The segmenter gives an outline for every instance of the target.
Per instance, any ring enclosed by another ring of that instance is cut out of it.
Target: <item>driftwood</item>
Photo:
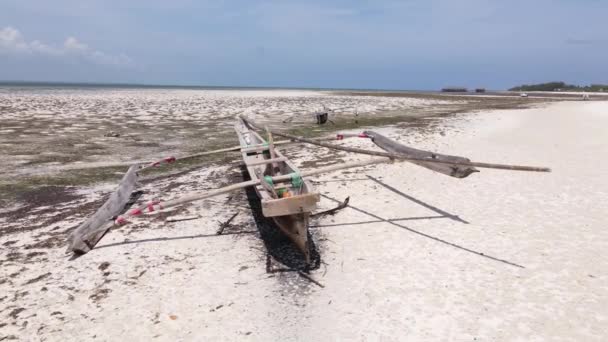
[[[77,254],[84,254],[91,250],[112,226],[111,219],[120,214],[129,200],[132,192],[134,191],[137,180],[137,166],[131,166],[127,172],[123,177],[118,188],[97,212],[78,227],[68,236],[68,252],[71,251]]]
[[[321,217],[327,215],[332,215],[336,213],[338,211],[343,209],[347,207],[350,199],[348,196],[345,200],[336,207],[328,210],[317,213],[311,214],[311,217]]]
[[[284,137],[293,140],[342,151],[390,158],[413,162],[421,162],[443,164],[459,166],[475,167],[519,171],[542,172],[551,172],[550,168],[544,167],[525,166],[476,162],[461,162],[443,161],[430,158],[414,157],[405,155],[398,153],[380,152],[350,147],[340,146],[311,139],[296,136],[272,130],[271,131],[274,135]],[[263,128],[254,122],[241,115],[240,117],[250,126],[258,130],[262,130]]]
[[[440,154],[413,148],[400,144],[380,134],[373,131],[363,131],[364,135],[368,136],[377,146],[388,152],[401,154],[407,156],[444,161],[446,162],[465,163],[471,163],[470,159],[458,156]],[[445,174],[457,178],[464,178],[475,172],[480,172],[475,168],[470,166],[466,166],[451,164],[443,164],[414,161],[411,162],[415,164],[439,173]]]
[[[220,222],[220,226],[216,233],[216,235],[221,235],[225,229],[226,228],[229,226],[231,221],[238,215],[240,211],[236,211],[228,220],[224,222]]]
[[[308,274],[307,274],[302,271],[297,271],[298,275],[299,275],[304,278],[318,286],[322,288],[326,287],[325,286],[313,278]]]
[[[177,216],[169,217],[165,220],[168,222],[177,222],[193,220],[200,218],[200,216],[196,216],[192,215],[193,216]]]

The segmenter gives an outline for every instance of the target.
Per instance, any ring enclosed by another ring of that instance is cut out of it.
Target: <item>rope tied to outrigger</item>
[[[267,175],[265,176],[264,177],[264,181],[270,185],[272,186],[274,185],[272,177],[273,176]]]
[[[304,183],[301,176],[299,172],[294,172],[290,174],[291,182],[293,187],[299,189],[303,186],[303,182]]]

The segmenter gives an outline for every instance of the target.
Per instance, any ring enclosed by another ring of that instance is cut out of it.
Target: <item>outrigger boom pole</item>
[[[424,158],[414,157],[403,154],[384,152],[372,151],[358,148],[346,147],[306,138],[291,135],[273,130],[269,130],[272,134],[300,142],[307,143],[332,149],[355,153],[384,157],[408,161],[434,163],[453,165],[476,167],[507,170],[518,171],[541,172],[551,172],[551,168],[543,167],[513,165],[477,162],[456,162],[436,160],[431,158]],[[263,128],[254,122],[241,115],[241,118],[255,129],[262,130]]]

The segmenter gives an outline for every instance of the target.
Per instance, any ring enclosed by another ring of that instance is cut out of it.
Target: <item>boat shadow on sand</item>
[[[264,216],[262,212],[261,202],[253,187],[249,187],[244,190],[250,209],[261,239],[265,245],[268,256],[266,269],[268,273],[272,273],[288,271],[307,271],[319,269],[321,263],[320,254],[317,247],[309,232],[308,241],[309,241],[310,255],[311,260],[308,266],[303,254],[290,240],[287,236],[283,234],[279,228],[273,220]],[[273,259],[287,268],[273,269],[271,266],[271,259]],[[244,182],[250,180],[249,176],[246,169],[242,166],[241,173]]]

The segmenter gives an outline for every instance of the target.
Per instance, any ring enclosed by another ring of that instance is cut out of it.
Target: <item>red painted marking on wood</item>
[[[160,206],[160,201],[156,200],[148,202],[146,206],[147,206],[148,212],[152,212],[155,211],[154,205],[158,205],[158,210],[161,210],[162,208],[161,204]]]
[[[120,216],[118,216],[115,220],[115,224],[122,225],[128,223],[126,219],[124,217]]]
[[[130,211],[129,215],[134,216],[141,215],[142,213],[141,209],[137,208],[135,208]]]

